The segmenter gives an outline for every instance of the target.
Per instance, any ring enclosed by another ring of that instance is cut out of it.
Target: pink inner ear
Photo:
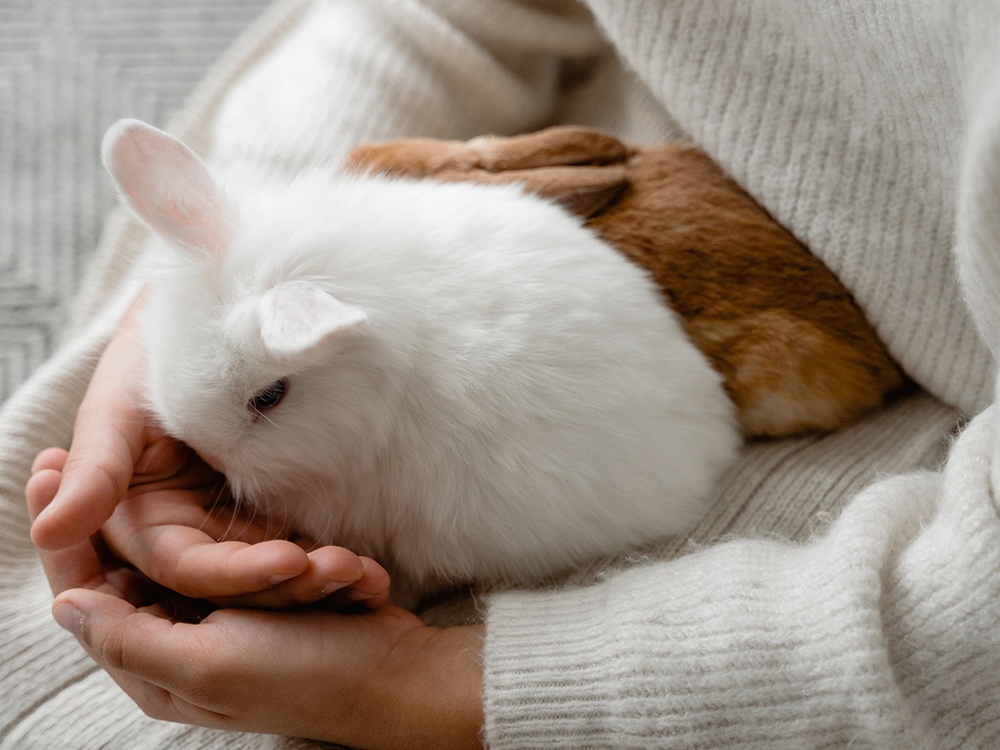
[[[222,210],[212,195],[200,195],[183,194],[174,196],[164,196],[168,199],[154,208],[158,213],[156,230],[185,245],[206,250],[218,255],[224,254],[232,238],[232,232],[227,222],[219,221],[218,217]]]
[[[186,246],[223,254],[232,238],[232,222],[218,189],[201,160],[185,145],[170,135],[139,121],[127,120],[115,124],[105,137],[103,152],[105,165],[118,184],[119,189],[141,219],[164,238]]]
[[[322,355],[326,345],[340,334],[356,327],[368,318],[363,310],[341,302],[315,284],[307,281],[299,280],[284,283],[270,290],[262,297],[259,306],[261,340],[272,353],[285,358],[304,361]]]

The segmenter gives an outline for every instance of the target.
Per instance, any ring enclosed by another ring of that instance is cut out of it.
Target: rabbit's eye
[[[282,378],[269,385],[251,397],[247,403],[247,409],[256,415],[259,415],[276,407],[284,398],[288,390],[288,378]]]

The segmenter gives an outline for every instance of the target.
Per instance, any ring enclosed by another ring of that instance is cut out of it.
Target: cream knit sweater
[[[171,127],[233,179],[297,170],[307,163],[335,162],[358,140],[407,135],[460,137],[527,130],[561,120],[596,125],[643,142],[681,135],[694,139],[841,277],[920,390],[838,434],[749,445],[721,484],[715,509],[688,540],[670,540],[625,560],[601,561],[547,591],[498,593],[485,597],[485,741],[491,747],[1000,748],[1000,523],[992,478],[1000,471],[999,414],[987,409],[950,442],[960,411],[974,415],[993,401],[993,350],[1000,344],[1000,4],[997,0],[873,2],[866,0],[587,0],[585,7],[561,0],[285,0],[276,4],[210,74]],[[102,747],[227,748],[302,746],[303,741],[235,735],[161,724],[143,717],[47,615],[50,596],[29,542],[21,491],[34,452],[49,444],[67,444],[74,412],[97,354],[129,293],[128,269],[145,238],[142,231],[119,213],[111,220],[80,309],[83,323],[64,348],[0,413],[0,560],[3,564],[0,748]]]

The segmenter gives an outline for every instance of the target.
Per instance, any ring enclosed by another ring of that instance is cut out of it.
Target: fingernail
[[[274,585],[279,584],[295,577],[298,574],[275,574],[268,578],[269,584]]]
[[[343,585],[329,580],[324,582],[320,588],[319,593],[320,597],[326,597],[334,591],[342,587]]]
[[[55,607],[52,614],[57,623],[63,628],[78,638],[82,637],[83,630],[82,623],[83,616],[79,609],[73,605],[68,603],[61,603]]]
[[[373,594],[356,589],[349,589],[345,594],[347,599],[353,602],[361,602],[372,598],[376,594]]]

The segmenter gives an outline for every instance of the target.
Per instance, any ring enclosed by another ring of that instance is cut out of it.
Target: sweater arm
[[[989,460],[994,442],[992,417],[985,415],[974,422],[955,445],[943,474],[924,473],[884,480],[858,495],[824,536],[801,546],[766,540],[736,540],[673,561],[648,564],[614,574],[593,586],[546,592],[512,592],[494,595],[488,603],[485,673],[486,738],[490,747],[657,748],[683,747],[790,748],[834,746],[897,748],[994,746],[1000,736],[1000,528],[989,482]]]
[[[582,64],[607,48],[588,13],[567,2],[528,3],[521,0],[501,0],[487,4],[432,0],[315,0],[279,45],[236,84],[218,113],[212,157],[214,167],[237,178],[261,169],[293,175],[305,165],[339,164],[346,152],[360,141],[419,136],[464,139],[487,133],[506,134],[547,125],[558,110],[567,64]]]

